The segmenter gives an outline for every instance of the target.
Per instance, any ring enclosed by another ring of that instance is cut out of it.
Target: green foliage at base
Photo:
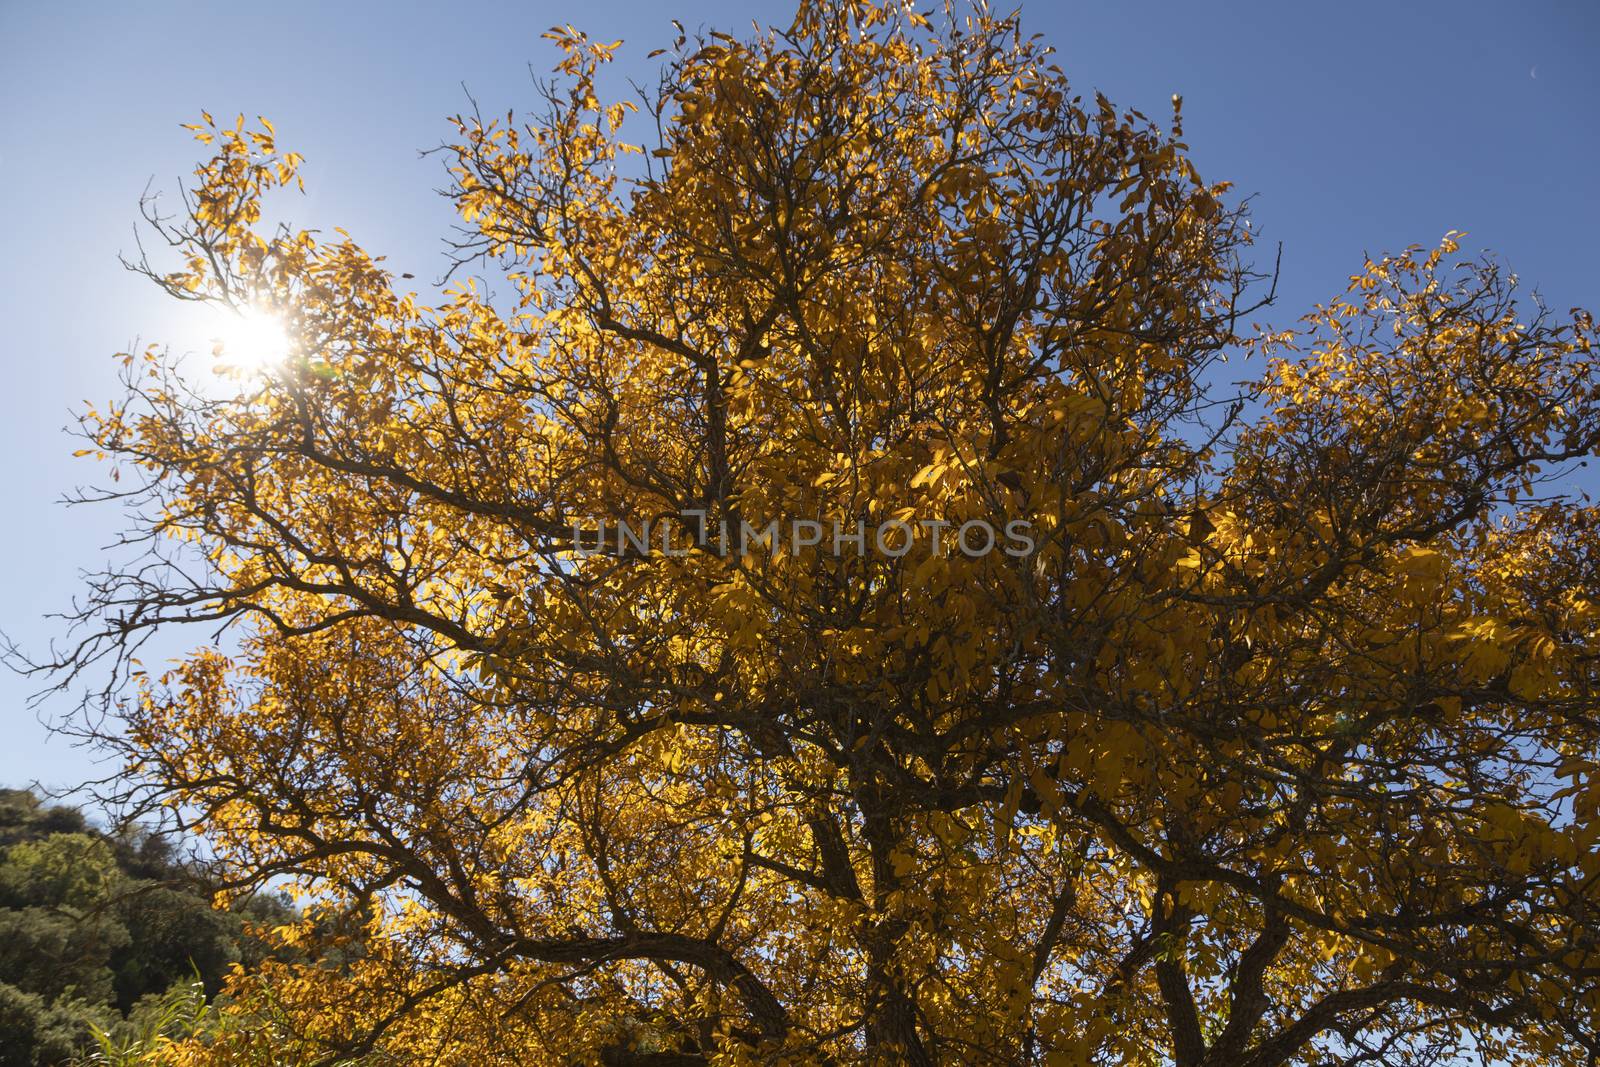
[[[138,829],[108,834],[92,827],[82,813],[69,807],[48,806],[29,790],[0,790],[0,1067],[51,1067],[88,1058],[97,1063],[132,1063],[156,1036],[196,1025],[233,964],[255,965],[267,950],[244,932],[246,919],[269,922],[290,916],[288,906],[274,898],[257,897],[236,912],[213,909],[209,894],[162,837]]]

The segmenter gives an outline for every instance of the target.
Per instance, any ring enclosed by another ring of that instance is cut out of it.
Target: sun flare
[[[270,309],[251,305],[240,309],[220,309],[212,338],[213,354],[221,357],[222,365],[246,373],[262,372],[280,364],[291,354],[293,343],[283,317]]]

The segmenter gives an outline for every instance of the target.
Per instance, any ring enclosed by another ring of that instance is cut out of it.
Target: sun
[[[264,372],[283,363],[293,350],[293,343],[283,316],[269,309],[255,304],[236,309],[224,307],[218,308],[212,336],[213,354],[221,357],[223,366],[248,374]]]

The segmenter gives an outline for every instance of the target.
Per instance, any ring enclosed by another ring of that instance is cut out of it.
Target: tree
[[[180,264],[137,263],[172,296],[280,315],[295,347],[283,364],[199,388],[158,348],[126,357],[127,396],[83,417],[90,450],[114,462],[147,555],[94,581],[84,634],[57,668],[133,670],[138,692],[119,704],[132,798],[187,812],[238,889],[284,878],[316,901],[307,916],[365,931],[366,948],[341,967],[279,963],[258,978],[299,1039],[331,1060],[634,1064],[1429,1063],[1464,1049],[1508,1063],[1589,1063],[1600,1050],[1596,517],[1559,479],[1600,441],[1594,322],[1530,305],[1494,260],[1458,261],[1457,240],[1366,262],[1347,293],[1284,334],[1245,325],[1267,282],[1248,268],[1244,206],[1194,171],[1179,129],[1075,95],[1041,43],[982,9],[933,22],[897,4],[806,4],[787,30],[677,40],[639,103],[601,99],[610,46],[554,29],[562,59],[532,121],[461,116],[445,155],[462,221],[457,263],[500,271],[507,294],[464,280],[427,308],[354,241],[263,225],[262,197],[300,177],[269,124],[192,127],[213,150],[177,216],[148,215]],[[195,621],[224,633],[157,678],[130,661],[148,633]],[[1259,369],[1249,385],[1220,385],[1228,356]],[[188,1062],[225,1062],[221,1041],[185,1046]]]
[[[81,1002],[65,1000],[49,1002],[37,994],[26,992],[8,983],[0,982],[0,1064],[4,1067],[37,1067],[42,1064],[68,1063],[84,1044],[85,1026],[96,1017],[95,1009]]]
[[[279,898],[264,894],[241,901],[233,913],[218,911],[166,838],[133,825],[108,834],[93,829],[77,808],[45,805],[29,790],[0,790],[0,1047],[0,1064],[57,1065],[71,1062],[91,1044],[91,1027],[141,1028],[141,1002],[170,1003],[169,988],[182,1000],[193,988],[215,994],[235,963],[252,969],[277,952],[246,926],[247,919],[265,929],[296,917]],[[236,984],[247,986],[244,970]]]

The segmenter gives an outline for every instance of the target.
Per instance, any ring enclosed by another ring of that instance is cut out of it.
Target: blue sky
[[[449,215],[438,161],[417,156],[449,135],[444,119],[467,104],[463,84],[489,112],[531,106],[529,65],[542,73],[554,59],[540,32],[567,21],[603,39],[623,38],[622,73],[644,78],[655,68],[645,53],[671,41],[670,19],[738,32],[752,21],[787,21],[785,4],[606,0],[448,5],[342,3],[70,5],[9,2],[0,3],[0,193],[9,212],[0,230],[0,320],[6,323],[4,414],[0,556],[9,562],[0,629],[34,649],[61,630],[42,616],[65,608],[121,523],[113,508],[65,509],[55,501],[98,473],[62,432],[74,408],[115,395],[113,353],[150,340],[198,349],[205,332],[118,264],[117,253],[132,251],[138,198],[148,182],[172,192],[200,150],[178,126],[199,113],[268,115],[285,146],[304,153],[308,194],[283,206],[296,224],[343,228],[421,283],[439,275]],[[1468,231],[1467,249],[1492,248],[1559,310],[1577,303],[1600,310],[1600,66],[1600,2],[1183,3],[1035,2],[1023,5],[1024,26],[1056,46],[1063,69],[1083,89],[1164,118],[1173,92],[1185,96],[1185,132],[1202,175],[1251,195],[1263,264],[1283,242],[1280,302],[1262,318],[1283,326],[1340,290],[1365,254],[1434,242],[1450,228]],[[50,737],[24,702],[37,683],[0,674],[0,785],[71,785],[97,772],[88,755]],[[65,712],[67,701],[45,702],[43,716]]]

